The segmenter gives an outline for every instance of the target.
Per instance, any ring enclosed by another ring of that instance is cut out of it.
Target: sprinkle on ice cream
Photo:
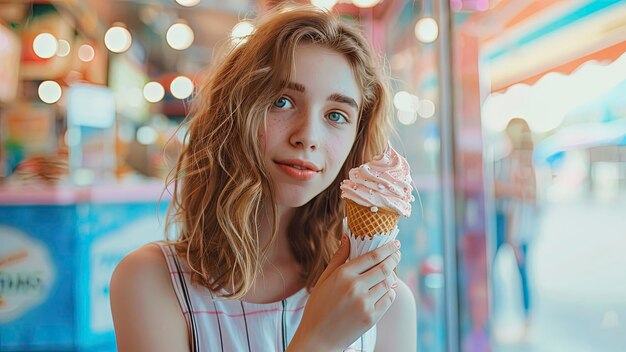
[[[344,180],[340,187],[342,191],[341,197],[348,199],[362,206],[370,208],[372,212],[376,212],[380,209],[386,209],[394,211],[406,217],[411,216],[411,202],[415,200],[412,194],[412,182],[409,164],[389,143],[384,152],[374,157],[373,160],[350,170],[348,179]]]

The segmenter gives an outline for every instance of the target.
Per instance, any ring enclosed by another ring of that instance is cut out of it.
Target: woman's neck
[[[278,215],[277,236],[273,244],[268,248],[267,257],[270,264],[277,265],[295,262],[289,246],[288,229],[289,224],[295,213],[296,208],[290,208],[278,206],[277,209]],[[272,227],[273,217],[271,207],[267,205],[265,215],[261,219],[259,226],[259,243],[261,249],[269,242],[272,232]]]
[[[290,296],[302,288],[304,284],[301,279],[300,274],[300,267],[295,260],[289,247],[289,242],[287,228],[295,212],[295,208],[282,208],[278,207],[278,213],[277,236],[273,244],[268,248],[267,257],[267,261],[263,264],[261,269],[263,274],[255,279],[250,291],[244,297],[244,301],[254,303],[264,303],[275,302]],[[259,244],[262,249],[269,241],[271,236],[273,217],[271,212],[271,208],[266,208],[265,216],[262,216],[259,225]]]

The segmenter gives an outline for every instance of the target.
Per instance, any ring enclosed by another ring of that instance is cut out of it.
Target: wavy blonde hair
[[[336,15],[308,6],[291,6],[276,9],[262,17],[246,41],[233,48],[200,86],[192,104],[185,145],[169,181],[174,184],[173,197],[168,213],[167,225],[176,224],[178,236],[172,243],[192,268],[192,281],[215,291],[226,288],[229,292],[226,297],[237,299],[243,297],[251,288],[266,258],[267,251],[277,237],[278,216],[268,173],[263,163],[257,133],[264,125],[268,109],[286,87],[298,45],[308,43],[317,45],[339,52],[349,61],[363,97],[355,142],[338,176],[329,187],[297,210],[288,228],[290,250],[303,269],[301,278],[311,290],[336,250],[342,233],[341,226],[343,214],[339,185],[350,169],[363,163],[384,150],[391,127],[389,88],[383,66],[358,28],[339,19]],[[260,249],[258,227],[259,220],[264,214],[263,204],[272,204],[273,224],[270,242]]]

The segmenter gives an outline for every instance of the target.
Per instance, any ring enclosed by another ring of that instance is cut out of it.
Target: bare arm
[[[417,326],[416,305],[414,295],[408,286],[402,281],[398,279],[398,286],[396,289],[396,298],[385,314],[377,324],[377,339],[375,351],[384,351],[413,352],[417,351]]]
[[[187,326],[172,285],[168,268],[160,249],[155,245],[147,245],[131,253],[119,263],[113,274],[110,287],[111,295],[111,304],[118,350],[122,352],[129,351],[137,352],[148,351],[189,351],[189,344]]]

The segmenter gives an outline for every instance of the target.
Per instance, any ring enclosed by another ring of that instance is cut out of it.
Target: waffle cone
[[[372,237],[378,233],[389,233],[394,230],[398,222],[399,214],[392,210],[381,208],[379,208],[377,212],[372,212],[369,207],[362,206],[348,199],[344,199],[346,210],[347,220],[348,226],[353,236],[365,238],[366,237]]]

